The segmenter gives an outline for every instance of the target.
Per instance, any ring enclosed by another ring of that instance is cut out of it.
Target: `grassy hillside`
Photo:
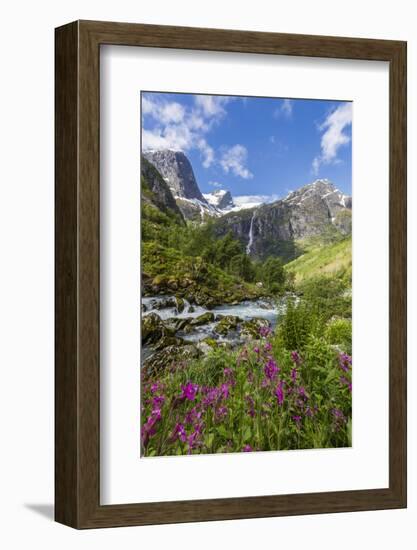
[[[351,247],[352,245],[351,236],[336,243],[325,245],[312,245],[307,252],[292,261],[285,266],[287,272],[294,273],[296,283],[323,275],[332,275],[346,270],[347,275],[351,273],[352,258]]]

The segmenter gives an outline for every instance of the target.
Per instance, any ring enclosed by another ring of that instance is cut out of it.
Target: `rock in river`
[[[238,325],[242,320],[237,316],[230,315],[223,316],[216,326],[214,331],[224,336],[230,331],[237,329]]]
[[[194,326],[199,326],[207,324],[213,322],[215,318],[214,314],[211,312],[207,311],[207,312],[191,320],[190,325],[196,327]]]
[[[255,339],[260,338],[260,329],[263,327],[270,327],[270,324],[268,320],[259,317],[255,317],[251,319],[243,322],[241,326],[241,335],[245,338],[251,339]]]
[[[167,369],[177,366],[184,361],[188,361],[197,358],[201,355],[201,351],[194,345],[185,345],[181,346],[168,346],[161,350],[154,353],[143,362],[144,376],[151,378],[161,374]]]
[[[173,336],[173,332],[167,328],[157,313],[151,313],[142,317],[142,344],[154,344],[164,337],[167,336]]]

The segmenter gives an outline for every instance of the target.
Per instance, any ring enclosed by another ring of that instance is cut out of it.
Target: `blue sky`
[[[220,188],[229,190],[233,196],[261,195],[272,200],[286,196],[290,192],[318,178],[328,178],[345,194],[351,194],[351,143],[352,103],[339,101],[199,95],[191,94],[141,92],[142,130],[142,149],[161,149],[168,148],[183,151],[191,161],[197,181],[202,192],[206,193]]]

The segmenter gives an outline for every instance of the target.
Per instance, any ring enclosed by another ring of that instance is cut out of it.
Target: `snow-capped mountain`
[[[229,210],[235,206],[231,195],[229,191],[221,189],[203,195],[207,202],[211,205],[215,207],[220,210]]]
[[[183,152],[168,150],[146,151],[143,156],[152,164],[163,179],[170,191],[163,190],[165,195],[170,192],[184,219],[202,223],[207,217],[219,218],[219,232],[231,230],[234,235],[244,243],[251,255],[263,256],[269,250],[273,252],[280,244],[319,235],[328,230],[329,226],[343,234],[349,234],[351,230],[351,212],[352,204],[351,197],[344,194],[327,179],[319,179],[288,194],[283,200],[274,195],[254,195],[233,197],[229,191],[221,189],[203,195],[195,178],[191,163]]]
[[[352,207],[352,200],[350,196],[344,194],[338,189],[327,179],[318,179],[311,183],[300,188],[299,189],[288,194],[284,201],[290,205],[299,205],[305,201],[315,197],[320,197],[326,204],[331,214],[331,218],[334,219],[337,212],[344,208],[351,209]]]

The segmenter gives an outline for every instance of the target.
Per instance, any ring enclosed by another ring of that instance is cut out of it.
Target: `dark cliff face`
[[[175,198],[180,197],[188,199],[197,199],[206,204],[206,202],[197,184],[191,164],[183,152],[170,150],[159,150],[157,151],[144,151],[143,156],[156,167],[168,185]]]
[[[229,191],[226,191],[219,201],[218,205],[217,205],[219,209],[224,209],[233,207],[234,205],[233,201],[232,196]]]
[[[141,184],[142,182],[141,194],[142,200],[152,204],[164,212],[170,212],[174,214],[183,222],[185,222],[183,216],[166,182],[156,168],[142,156],[141,163]]]
[[[346,235],[351,232],[351,199],[340,192],[328,180],[319,180],[292,193],[284,199],[252,209],[228,214],[222,217],[218,222],[217,230],[220,235],[230,230],[234,236],[239,239],[246,248],[247,253],[254,257],[263,258],[269,255],[277,255],[289,260],[299,254],[299,245],[297,241],[331,233]]]

